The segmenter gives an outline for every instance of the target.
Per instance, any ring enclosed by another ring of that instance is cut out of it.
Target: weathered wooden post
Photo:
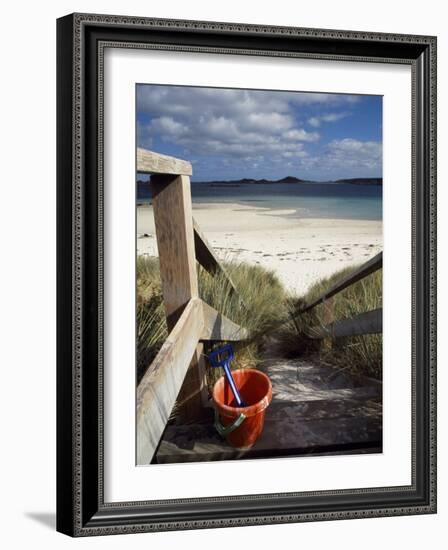
[[[163,295],[169,334],[154,360],[148,367],[137,388],[137,464],[149,464],[153,458],[175,404],[177,403],[180,423],[193,420],[203,415],[203,405],[208,404],[202,341],[239,341],[247,338],[247,331],[198,298],[198,286],[189,176],[193,173],[190,162],[143,150],[137,149],[137,172],[151,174],[154,214],[158,246]],[[204,268],[213,273],[219,271],[227,275],[197,226],[196,226],[198,258]]]
[[[168,330],[172,330],[190,299],[198,297],[198,286],[193,227],[190,184],[189,175],[151,175],[151,183],[156,234],[158,246],[162,287]],[[179,417],[183,420],[193,420],[203,415],[203,403],[206,390],[205,364],[203,356],[203,343],[198,344],[177,399]]]

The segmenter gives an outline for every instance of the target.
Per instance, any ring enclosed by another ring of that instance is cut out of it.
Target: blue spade
[[[246,405],[241,397],[237,388],[230,369],[230,364],[234,357],[234,352],[231,344],[227,344],[211,352],[208,356],[211,366],[215,368],[223,368],[228,382],[230,386],[236,401],[239,407],[245,407]]]

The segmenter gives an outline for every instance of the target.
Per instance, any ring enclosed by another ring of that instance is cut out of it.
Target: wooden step
[[[251,450],[242,451],[231,447],[218,435],[213,425],[213,410],[204,411],[204,422],[187,425],[170,424],[166,427],[155,458],[156,463],[169,463],[226,460],[292,456],[382,452],[382,382],[363,378],[350,376],[346,371],[323,365],[295,359],[289,360],[266,360],[259,368],[270,377],[273,389],[273,401],[267,410],[263,433]]]
[[[241,451],[230,446],[216,434],[211,417],[202,424],[167,426],[156,456],[156,463],[169,463],[261,458],[284,456],[298,456],[312,454],[326,454],[382,451],[382,408],[380,399],[371,399],[346,397],[342,399],[295,401],[273,401],[267,411],[263,433],[251,450]]]
[[[307,362],[295,360],[283,360],[264,364],[259,368],[271,378],[275,400],[300,402],[307,401],[353,398],[357,399],[374,398],[381,399],[382,385],[379,381],[363,378],[354,378],[343,371],[331,367],[311,364]]]

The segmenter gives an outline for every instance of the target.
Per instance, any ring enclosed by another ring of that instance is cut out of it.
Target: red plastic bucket
[[[238,408],[229,383],[224,375],[215,383],[213,390],[213,397],[215,409],[215,426],[218,432],[227,439],[228,443],[237,448],[246,449],[251,447],[260,435],[264,426],[265,412],[272,399],[272,383],[267,375],[255,369],[243,368],[232,372],[235,383],[243,400],[248,406]]]

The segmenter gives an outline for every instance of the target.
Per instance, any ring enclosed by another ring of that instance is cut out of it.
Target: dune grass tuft
[[[281,306],[286,300],[285,290],[273,272],[257,266],[234,262],[226,262],[225,266],[239,292],[235,294],[225,275],[218,273],[212,276],[198,265],[199,295],[203,300],[234,322],[247,329],[249,336],[264,331],[267,327],[281,319],[284,312]],[[141,379],[144,373],[156,355],[167,336],[167,332],[161,287],[158,259],[153,257],[139,256],[137,262],[137,384]],[[257,365],[263,342],[259,341],[240,349],[235,345],[235,360],[231,366],[238,368]],[[207,373],[209,386],[223,373],[210,368]],[[205,355],[213,348],[206,345]]]
[[[225,275],[220,272],[212,276],[200,267],[199,272],[199,294],[202,299],[231,320],[247,330],[249,338],[268,329],[271,325],[279,322],[284,314],[282,306],[286,298],[286,292],[274,272],[261,267],[237,262],[226,262],[225,267],[239,293],[235,294]],[[235,359],[232,364],[233,368],[255,367],[259,361],[263,349],[264,341],[260,339],[248,345],[234,345]],[[220,369],[210,369],[206,372],[210,388],[222,373]],[[205,355],[220,343],[213,346],[209,345],[205,346]]]
[[[321,361],[353,374],[362,374],[380,379],[382,371],[382,334],[376,334],[341,338],[329,340],[314,340],[307,337],[307,333],[311,327],[326,325],[329,320],[329,311],[331,307],[333,317],[335,321],[353,317],[364,312],[382,307],[382,269],[376,272],[349,287],[333,297],[330,302],[321,304],[309,312],[294,317],[292,313],[305,303],[309,303],[355,269],[357,266],[341,270],[329,277],[321,280],[310,288],[306,295],[300,299],[290,298],[287,302],[286,307],[289,312],[289,321],[280,328],[276,336],[280,347],[285,355],[291,357],[307,355],[317,357]]]
[[[164,342],[168,334],[162,295],[160,275],[159,272],[158,259],[140,256],[137,259],[136,295],[137,295],[136,311],[137,351],[137,384],[139,383],[147,368],[151,363],[157,354]]]
[[[328,323],[328,304],[321,304],[309,312],[301,315],[291,315],[300,305],[311,301],[356,268],[348,268],[340,271],[312,286],[305,296],[298,298],[289,296],[273,271],[260,267],[234,261],[224,263],[239,293],[234,293],[225,275],[218,273],[212,276],[198,265],[199,294],[202,299],[234,322],[247,329],[249,337],[269,332],[270,343],[275,342],[275,346],[283,357],[306,357],[334,366],[336,371],[343,370],[353,374],[362,374],[381,379],[382,367],[382,335],[368,335],[335,339],[331,341],[310,339],[307,335],[310,328]],[[137,384],[167,338],[167,331],[159,271],[158,258],[142,256],[137,259]],[[334,320],[349,318],[364,312],[382,307],[382,271],[380,270],[349,287],[332,298],[332,313]],[[257,338],[249,345],[235,345],[235,360],[231,366],[239,368],[257,365],[264,350],[266,338]],[[208,383],[210,388],[221,374],[220,370],[207,368]],[[213,347],[208,344],[203,351],[206,355]]]

